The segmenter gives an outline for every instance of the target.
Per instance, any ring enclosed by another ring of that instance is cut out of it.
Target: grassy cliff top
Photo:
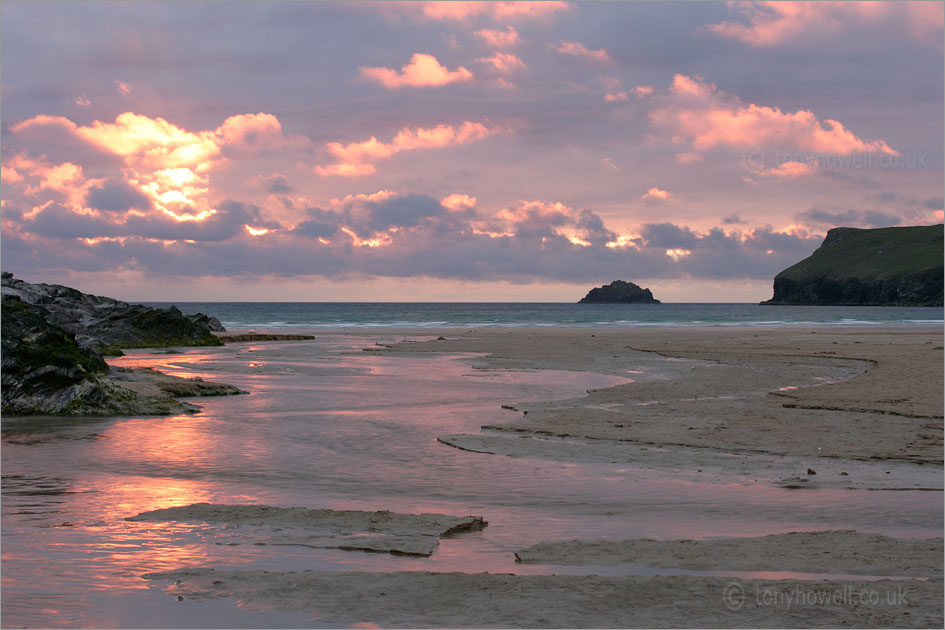
[[[782,271],[778,276],[796,281],[801,281],[819,278],[856,278],[876,280],[887,280],[943,266],[943,224],[928,226],[896,227],[865,229],[843,227],[831,229],[820,247],[809,257]]]

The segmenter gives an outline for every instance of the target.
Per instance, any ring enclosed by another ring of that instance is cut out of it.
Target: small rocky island
[[[616,280],[607,285],[591,289],[585,297],[580,300],[578,304],[599,303],[626,303],[657,304],[661,302],[654,298],[649,288],[644,289],[633,283],[620,280]]]
[[[928,226],[863,229],[844,227],[831,229],[818,249],[809,257],[782,271],[774,278],[773,297],[761,305],[862,305],[891,306],[943,306],[943,224]]]
[[[175,306],[157,309],[84,293],[65,286],[27,283],[3,272],[2,280],[2,414],[7,415],[165,415],[197,411],[196,407],[174,397],[237,394],[241,391],[229,385],[168,376],[154,370],[112,368],[103,360],[103,355],[121,355],[121,348],[185,346],[220,346],[223,342],[212,332],[224,330],[219,321],[202,314],[184,316]]]

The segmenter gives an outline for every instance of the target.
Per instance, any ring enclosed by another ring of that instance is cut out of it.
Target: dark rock
[[[235,334],[229,333],[219,337],[225,343],[238,342],[275,341],[314,340],[316,336],[300,334],[260,333],[239,333]]]
[[[174,307],[155,309],[82,293],[70,288],[56,285],[35,285],[14,279],[11,274],[3,272],[2,282],[2,413],[6,415],[165,415],[197,411],[193,405],[174,400],[172,396],[221,395],[241,392],[232,386],[170,377],[155,371],[145,377],[130,377],[121,370],[110,370],[101,353],[120,354],[120,346],[222,345],[207,327],[213,322],[192,321]],[[154,381],[150,386],[142,385],[147,380]]]
[[[659,304],[659,300],[654,299],[649,288],[644,289],[633,283],[620,280],[616,280],[608,285],[592,289],[578,303],[636,303]]]
[[[836,228],[829,231],[823,243],[811,256],[781,272],[774,279],[774,296],[762,305],[870,305],[893,306],[943,306],[943,224],[930,226],[898,227],[870,229]]]
[[[175,346],[218,346],[223,344],[212,332],[225,330],[217,319],[201,314],[184,316],[177,307],[171,306],[161,309],[131,304],[110,298],[88,294],[60,285],[30,284],[5,273],[2,279],[2,294],[18,297],[24,302],[41,307],[47,311],[47,320],[74,334],[79,345],[109,355],[120,355],[120,348],[168,347]]]

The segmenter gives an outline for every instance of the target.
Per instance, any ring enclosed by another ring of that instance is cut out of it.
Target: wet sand
[[[918,328],[770,328],[645,330],[499,331],[454,333],[444,340],[404,344],[373,350],[401,353],[442,352],[483,352],[482,364],[490,367],[586,370],[628,377],[636,382],[588,392],[586,397],[555,402],[509,405],[524,414],[520,420],[482,427],[501,434],[590,439],[606,442],[807,458],[815,471],[817,462],[835,460],[900,462],[941,468],[943,457],[943,336],[941,331]],[[891,476],[876,487],[897,487],[896,477]],[[470,448],[452,435],[447,443]],[[651,361],[647,367],[647,355],[675,361]],[[516,447],[514,442],[503,451],[511,455]]]
[[[491,457],[540,457],[561,461],[591,461],[715,475],[720,483],[765,484],[791,492],[814,492],[823,487],[877,490],[929,490],[930,500],[942,502],[942,333],[939,329],[858,327],[782,328],[436,331],[426,340],[365,346],[365,351],[395,355],[475,353],[474,365],[481,368],[581,370],[625,377],[631,381],[568,400],[507,405],[523,415],[512,422],[486,425],[481,433],[440,435],[440,442]],[[374,623],[384,626],[559,627],[942,627],[942,539],[896,539],[847,530],[718,540],[596,540],[546,541],[516,554],[521,561],[568,565],[639,565],[683,571],[764,571],[772,580],[751,574],[606,577],[595,575],[497,575],[469,573],[217,571],[201,568],[148,574],[149,579],[175,581],[172,591],[186,598],[236,597],[249,610],[293,609],[312,614],[318,623]],[[791,571],[818,574],[800,580]]]
[[[328,627],[473,627],[525,628],[782,627],[941,627],[943,580],[909,581],[739,580],[694,576],[640,577],[566,576],[528,576],[493,574],[398,572],[394,573],[226,571],[193,569],[148,575],[152,578],[179,581],[170,591],[185,599],[237,598],[244,609],[257,612],[287,607],[309,611]]]

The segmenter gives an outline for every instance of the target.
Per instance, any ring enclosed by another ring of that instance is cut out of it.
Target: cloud
[[[465,22],[473,18],[482,17],[497,21],[511,21],[549,17],[560,11],[570,10],[570,3],[557,1],[504,1],[490,2],[470,1],[436,2],[414,2],[400,3],[401,7],[411,10],[419,10],[423,18],[429,20]]]
[[[85,94],[81,94],[83,95],[78,96],[74,101],[76,105],[83,107],[87,107],[92,104],[89,98]]]
[[[486,57],[476,58],[475,61],[482,63],[491,65],[499,74],[509,74],[518,70],[524,70],[528,68],[523,61],[513,54],[501,52],[496,52],[490,57]]]
[[[734,214],[722,219],[722,224],[724,225],[747,224],[747,222],[738,215]]]
[[[898,216],[873,210],[848,210],[840,212],[830,212],[817,209],[813,209],[798,214],[797,218],[823,229],[828,229],[832,227],[863,227],[868,228],[894,226],[902,224],[904,220]]]
[[[274,194],[287,194],[294,189],[290,186],[286,177],[279,173],[274,173],[267,176],[258,176],[252,179],[253,183],[263,188],[266,192]]]
[[[702,154],[695,152],[683,152],[675,154],[675,158],[678,163],[686,164],[702,162],[703,158]]]
[[[519,35],[517,30],[509,24],[506,31],[490,29],[485,29],[477,30],[474,34],[481,38],[486,44],[494,48],[503,49],[514,47],[519,41]]]
[[[605,49],[591,50],[587,48],[581,43],[570,41],[562,41],[557,45],[552,44],[552,46],[557,52],[588,60],[599,63],[613,63],[613,61]]]
[[[791,161],[787,161],[777,166],[759,171],[758,175],[764,177],[769,177],[779,179],[794,179],[811,175],[817,172],[819,164],[815,161],[805,162]]]
[[[644,201],[652,203],[664,202],[671,198],[671,193],[665,190],[660,189],[656,187],[652,187],[644,194],[641,197]]]
[[[116,89],[119,94],[123,96],[128,96],[132,90],[132,86],[129,84],[121,81],[115,80]]]
[[[448,210],[452,212],[460,212],[474,209],[477,203],[477,199],[468,195],[463,194],[453,193],[440,200],[441,205]]]
[[[778,108],[745,103],[701,79],[675,74],[670,88],[661,96],[662,102],[650,112],[650,120],[656,127],[671,133],[674,144],[690,144],[695,151],[704,151],[720,147],[744,150],[761,147],[803,151],[825,154],[850,154],[862,152],[876,152],[891,155],[900,155],[883,140],[868,141],[857,136],[838,121],[827,119],[822,122],[809,110],[800,110],[793,113],[783,112]]]
[[[846,30],[853,30],[866,25],[884,25],[895,24],[910,37],[940,45],[945,14],[942,3],[906,2],[842,2],[819,1],[815,2],[741,2],[732,4],[745,21],[741,22],[727,21],[707,26],[708,30],[716,35],[758,47],[774,47],[809,37],[824,38]]]
[[[398,89],[402,87],[430,87],[446,85],[452,83],[470,81],[474,75],[464,67],[460,66],[455,70],[451,71],[441,65],[434,56],[420,53],[415,53],[408,64],[404,65],[399,72],[393,69],[382,67],[360,67],[361,76],[368,80],[374,81],[390,89]]]
[[[123,221],[77,214],[55,203],[30,218],[6,208],[3,229],[5,262],[35,261],[34,272],[57,267],[78,270],[113,269],[188,276],[248,274],[254,276],[316,275],[336,278],[359,274],[388,277],[424,276],[467,280],[556,281],[591,282],[620,268],[637,277],[768,277],[811,252],[821,240],[802,231],[779,232],[768,227],[742,232],[725,232],[717,227],[705,232],[671,223],[641,225],[638,236],[621,235],[609,228],[598,214],[588,209],[576,210],[556,201],[524,200],[481,218],[474,210],[475,199],[455,193],[441,200],[431,196],[384,190],[369,194],[356,194],[333,200],[328,210],[309,205],[294,227],[266,219],[258,207],[229,200],[219,203],[216,214],[201,223],[182,223],[165,216],[128,214]],[[38,247],[45,253],[41,259],[30,258]]]
[[[331,142],[326,144],[327,151],[338,161],[334,164],[315,166],[315,172],[324,177],[335,175],[349,177],[357,177],[376,173],[374,162],[388,158],[400,152],[428,148],[440,148],[452,145],[462,145],[499,133],[501,129],[487,127],[481,123],[467,121],[456,127],[444,124],[429,128],[415,128],[405,127],[399,131],[392,141],[388,143],[379,141],[373,136],[364,141],[346,144]]]
[[[88,188],[85,203],[89,208],[122,213],[134,209],[144,212],[152,209],[152,200],[139,189],[130,186],[126,181],[107,181]]]
[[[308,138],[286,136],[277,118],[267,113],[231,115],[216,129],[191,131],[159,118],[126,112],[117,116],[114,122],[94,121],[88,125],[79,125],[62,116],[36,116],[10,126],[13,136],[41,131],[40,137],[50,144],[67,146],[70,141],[87,149],[76,148],[77,154],[111,174],[103,178],[87,177],[81,166],[69,161],[57,164],[20,154],[4,158],[4,169],[26,198],[39,196],[62,205],[70,212],[103,221],[117,221],[122,224],[121,235],[135,234],[132,227],[137,226],[149,233],[172,234],[177,238],[187,230],[220,234],[220,216],[201,228],[193,225],[210,219],[221,210],[211,202],[210,171],[228,165],[227,153],[235,158],[257,152],[309,146]],[[88,147],[118,160],[98,164]],[[191,228],[167,229],[165,221],[189,223]],[[135,214],[121,219],[104,217],[101,212]],[[45,212],[44,221],[48,222],[55,211]]]

